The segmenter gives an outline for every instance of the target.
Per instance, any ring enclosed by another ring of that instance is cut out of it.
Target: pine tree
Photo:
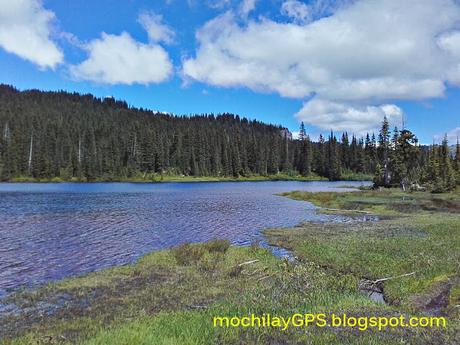
[[[340,149],[341,147],[340,154],[341,162],[341,166],[346,169],[350,169],[351,167],[351,159],[349,149],[350,151],[349,144],[348,133],[344,132],[342,135]]]
[[[306,133],[304,125],[302,121],[300,128],[300,133],[299,137],[300,145],[298,152],[299,157],[298,160],[298,169],[300,174],[304,176],[310,175],[311,171],[312,155],[312,151],[310,139]]]
[[[426,168],[427,172],[426,177],[426,181],[430,181],[433,183],[437,183],[440,178],[440,171],[439,154],[438,156],[439,151],[436,145],[433,143],[430,148],[429,155],[429,162],[427,167]]]
[[[378,160],[381,168],[383,172],[382,176],[376,176],[375,180],[378,186],[382,186],[389,187],[391,179],[390,164],[390,151],[391,147],[390,144],[390,140],[389,123],[386,115],[383,120],[381,128],[379,132],[379,144],[377,149],[378,153]]]
[[[452,166],[452,158],[449,147],[448,142],[447,136],[446,134],[440,147],[440,155],[439,153],[440,161],[440,175],[443,185],[443,189],[446,191],[452,190],[456,184],[456,179],[454,174],[454,170]]]
[[[323,176],[327,176],[326,163],[326,146],[325,142],[324,137],[320,134],[315,156],[315,171],[318,175]]]
[[[396,135],[395,147],[394,149],[392,167],[393,165],[393,174],[392,183],[398,183],[404,191],[409,183],[417,182],[420,178],[420,171],[418,165],[420,151],[417,145],[418,144],[418,140],[414,134],[410,130],[404,129]]]
[[[341,175],[341,162],[339,154],[339,146],[336,139],[335,135],[331,131],[327,144],[327,177],[331,180],[336,180],[340,179]]]
[[[307,136],[305,126],[303,121],[302,121],[300,126],[299,135],[299,140],[303,141],[306,137]]]
[[[457,179],[457,185],[460,186],[460,144],[458,136],[457,137],[456,148],[455,161],[454,166],[456,171]]]

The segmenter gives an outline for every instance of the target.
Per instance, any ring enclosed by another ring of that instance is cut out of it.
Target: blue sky
[[[280,124],[295,132],[303,120],[314,139],[320,133],[348,131],[360,134],[375,130],[385,114],[396,125],[401,124],[401,116],[424,144],[447,133],[452,141],[460,132],[460,5],[454,0],[375,0],[371,1],[331,0],[302,1],[292,0],[194,0],[118,1],[0,0],[0,82],[14,85],[20,89],[66,90],[125,99],[130,105],[179,114],[231,112],[270,123]]]

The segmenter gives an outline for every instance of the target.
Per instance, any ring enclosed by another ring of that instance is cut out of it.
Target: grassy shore
[[[291,262],[274,257],[270,252],[257,246],[245,247],[229,247],[225,241],[215,241],[206,244],[188,245],[147,255],[134,264],[110,269],[54,283],[35,291],[25,291],[10,296],[6,302],[20,306],[25,312],[0,319],[0,334],[5,334],[1,344],[83,344],[87,345],[204,344],[455,344],[460,334],[459,321],[460,287],[459,282],[460,242],[460,228],[459,224],[460,196],[454,193],[433,196],[427,193],[404,194],[397,191],[379,192],[366,191],[359,193],[314,193],[294,192],[285,196],[310,201],[330,209],[344,210],[356,220],[344,223],[303,224],[293,229],[273,229],[266,232],[270,242],[291,249],[299,260]],[[214,316],[246,316],[251,313],[289,317],[296,313],[320,313],[356,316],[400,316],[445,315],[448,321],[447,328],[387,328],[381,331],[371,328],[365,331],[343,327],[291,327],[283,331],[277,328],[215,328],[212,321]],[[358,289],[363,279],[372,280],[412,273],[407,276],[388,280],[381,284],[388,304],[374,302]],[[368,212],[384,217],[378,222],[364,222],[360,219]]]
[[[284,195],[297,200],[306,200],[323,207],[322,212],[345,214],[359,219],[367,214],[377,215],[382,219],[377,222],[368,222],[356,221],[349,224],[331,223],[305,223],[291,230],[281,229],[274,229],[267,232],[271,243],[293,250],[302,260],[311,261],[334,271],[351,273],[356,276],[374,280],[386,277],[393,277],[414,272],[410,277],[386,281],[384,286],[385,298],[390,304],[402,306],[411,310],[438,311],[458,313],[458,296],[454,295],[460,286],[459,274],[460,250],[460,193],[431,194],[423,192],[413,193],[405,193],[397,190],[387,191],[366,191],[359,193],[323,193],[291,192]]]
[[[269,181],[327,181],[328,179],[315,174],[304,176],[292,174],[279,173],[274,175],[255,175],[234,177],[224,176],[202,176],[166,175],[155,174],[141,175],[128,178],[116,178],[110,177],[93,179],[89,181],[87,179],[54,177],[55,178],[37,178],[26,176],[20,176],[12,178],[6,182],[14,182],[18,183],[29,182],[51,183],[74,182],[122,182],[145,183],[180,182],[246,182]],[[345,174],[342,179],[345,181],[371,181],[373,176],[362,174]]]

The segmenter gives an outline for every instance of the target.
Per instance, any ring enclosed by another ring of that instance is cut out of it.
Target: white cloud
[[[59,35],[59,37],[75,47],[82,49],[85,49],[85,44],[75,35],[69,32],[60,32]]]
[[[185,78],[223,87],[246,87],[258,92],[276,92],[282,96],[303,99],[311,98],[342,105],[341,111],[328,112],[331,121],[337,127],[350,130],[359,130],[370,127],[372,121],[376,127],[381,120],[374,114],[382,114],[381,104],[387,104],[397,100],[422,100],[444,96],[446,81],[460,86],[460,59],[458,54],[460,34],[457,30],[460,22],[460,5],[454,0],[362,0],[358,1],[339,1],[341,6],[332,6],[332,1],[318,1],[313,3],[312,13],[306,22],[281,23],[265,18],[250,20],[242,24],[231,11],[207,22],[196,34],[199,45],[195,56],[183,60],[183,74]],[[361,115],[366,125],[360,126],[356,120]],[[317,19],[317,13],[330,13],[331,15]]]
[[[149,39],[149,44],[136,41],[127,32],[123,32],[119,35],[108,34],[103,32],[100,38],[85,44],[79,43],[80,47],[88,52],[88,58],[78,65],[70,66],[70,73],[77,79],[88,80],[106,84],[142,84],[159,83],[168,79],[173,74],[173,66],[168,53],[159,43],[172,43],[175,33],[169,26],[163,23],[163,17],[152,12],[144,12],[139,15],[138,21],[147,32]],[[68,38],[74,42],[73,37]]]
[[[324,17],[331,15],[340,9],[344,8],[354,2],[354,0],[319,0],[309,1],[308,4],[304,1],[296,0],[286,0],[282,3],[281,10],[281,14],[282,14],[293,19],[295,23],[302,24]]]
[[[71,66],[70,70],[75,78],[110,84],[132,84],[137,83],[141,84],[158,83],[168,79],[172,72],[173,67],[167,52],[160,46],[156,44],[145,44],[135,41],[128,33],[124,32],[120,35],[114,35],[103,33],[100,39],[96,39],[87,44],[85,47],[90,57],[79,65]]]
[[[239,10],[240,15],[244,18],[248,18],[247,17],[251,11],[252,12],[256,7],[256,4],[257,0],[243,0],[240,5]]]
[[[389,104],[378,106],[370,106],[350,105],[345,103],[341,103],[315,98],[309,102],[305,103],[301,110],[296,114],[296,118],[300,121],[313,125],[323,130],[346,131],[352,131],[357,134],[364,134],[375,130],[376,124],[380,123],[385,115],[392,125],[400,127],[403,113],[402,109],[395,105]]]
[[[139,17],[139,22],[144,28],[147,32],[150,40],[153,42],[160,42],[171,43],[175,35],[174,31],[168,26],[163,23],[163,17],[152,12],[147,13],[142,13]]]
[[[300,138],[300,131],[294,131],[292,132],[291,132],[293,140],[294,138],[295,140]]]
[[[456,144],[458,138],[459,140],[460,138],[460,127],[457,127],[447,132],[442,134],[438,134],[434,136],[434,138],[437,142],[441,142],[444,138],[446,135],[450,146]]]
[[[453,31],[445,34],[440,37],[439,36],[438,42],[439,46],[443,49],[447,51],[453,56],[457,58],[460,58],[460,31]]]
[[[296,21],[300,22],[304,22],[308,20],[309,19],[311,14],[311,10],[310,6],[306,5],[306,4],[296,0],[288,0],[283,3],[281,8],[282,14],[283,14],[292,18]]]
[[[56,44],[51,40],[51,25],[55,17],[54,13],[48,10],[44,9],[40,0],[0,0],[0,46],[8,52],[12,53],[37,65],[42,68],[54,68],[59,64],[63,62],[64,57],[62,52]]]
[[[448,81],[455,85],[460,86],[460,31],[453,31],[445,34],[438,38],[438,45],[444,50],[448,53],[448,57],[450,60],[448,66],[451,66],[448,71],[447,78]]]
[[[222,9],[230,5],[231,4],[231,0],[206,0],[206,4],[209,8],[216,9]],[[194,0],[188,0],[190,6],[190,2],[194,2]]]

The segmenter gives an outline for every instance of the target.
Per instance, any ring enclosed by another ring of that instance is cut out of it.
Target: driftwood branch
[[[327,208],[321,208],[324,210],[338,212],[342,212],[359,213],[368,214],[372,214],[372,212],[361,210],[351,210],[345,209]]]
[[[260,277],[261,278],[257,279],[257,282],[259,282],[266,279],[274,276],[275,274],[276,273],[272,273],[272,274]]]
[[[252,260],[244,262],[239,264],[238,267],[240,267],[251,264],[258,262],[260,261],[256,259],[257,260]]]
[[[395,279],[411,276],[415,274],[417,272],[413,271],[415,272],[412,272],[396,276],[389,277],[378,279],[374,281],[370,280],[362,280],[359,284],[360,289],[362,289],[372,293],[373,292],[381,293],[383,292],[382,288],[382,284],[383,282]]]
[[[414,271],[414,272],[404,274],[397,276],[390,277],[378,279],[374,281],[373,280],[373,284],[377,284],[381,283],[385,281],[396,279],[413,275],[417,272]]]

